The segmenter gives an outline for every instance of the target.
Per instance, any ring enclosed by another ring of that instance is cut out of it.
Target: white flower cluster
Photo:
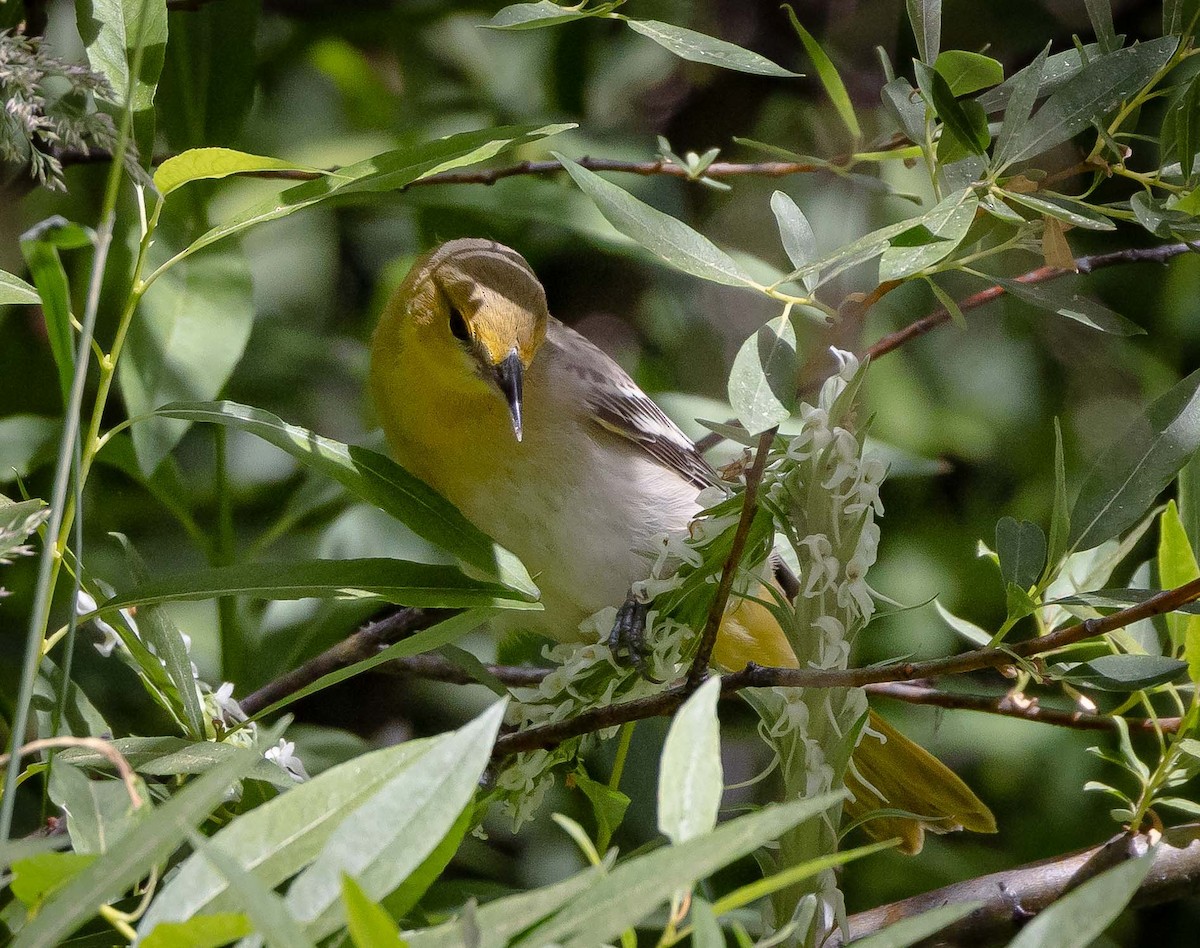
[[[49,517],[50,508],[44,506],[29,513],[23,513],[35,502],[27,502],[19,504],[10,502],[0,494],[0,566],[11,565],[15,558],[35,555],[32,546],[24,542]],[[0,585],[0,599],[11,593]]]
[[[215,689],[202,678],[195,663],[190,662],[193,683],[207,722],[219,725],[223,733],[222,742],[253,750],[258,744],[259,734],[257,724],[253,722],[246,724],[247,716],[233,695],[234,683],[225,682]],[[149,691],[169,710],[173,710],[154,682],[148,678],[118,630],[104,618],[94,617],[89,621],[101,637],[93,646],[106,658],[116,653],[139,674]],[[280,766],[297,783],[309,778],[303,763],[295,754],[295,744],[281,739],[276,746],[266,749],[264,757]],[[134,637],[165,668],[165,661],[158,655],[154,644],[143,636],[132,610],[121,608],[120,613],[124,625]],[[97,608],[95,597],[80,589],[76,602],[76,615],[83,616],[92,614]],[[190,636],[180,630],[184,646],[190,656],[192,644]],[[216,740],[216,729],[209,726],[209,740]],[[230,798],[237,796],[236,787]]]
[[[855,425],[855,404],[860,368],[854,356],[834,350],[841,364],[839,372],[824,382],[817,405],[800,407],[801,430],[770,463],[764,477],[764,502],[796,554],[800,590],[790,610],[788,636],[801,667],[828,669],[846,668],[854,635],[864,627],[876,610],[866,575],[876,559],[880,533],[874,518],[884,512],[878,490],[887,470],[879,460],[863,456],[864,431]],[[868,709],[862,689],[812,689],[778,688],[748,696],[761,712],[763,736],[776,751],[787,794],[806,797],[841,788]],[[840,808],[799,827],[781,841],[781,857],[787,866],[836,851]],[[832,871],[815,877],[793,920],[804,919],[811,932],[822,938],[845,913]]]

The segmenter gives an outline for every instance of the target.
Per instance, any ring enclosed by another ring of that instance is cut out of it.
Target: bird
[[[561,642],[581,639],[580,624],[599,610],[626,602],[633,583],[647,574],[646,552],[653,537],[684,528],[700,509],[699,492],[720,478],[691,440],[607,354],[579,333],[551,316],[542,284],[521,253],[489,239],[463,238],[443,242],[416,261],[385,307],[371,341],[370,387],[375,409],[397,462],[443,495],[477,526],[519,557],[538,582],[543,610],[499,617],[493,624],[498,635],[518,627]],[[870,836],[901,837],[905,850],[920,850],[924,829],[996,831],[991,812],[950,769],[872,712],[870,728],[886,740],[862,740],[855,753],[856,784],[848,811],[855,815],[884,806],[922,815],[920,820],[889,816],[863,824]],[[766,608],[747,597],[727,610],[712,655],[713,666],[732,673],[752,662],[763,666],[798,667],[784,631]]]

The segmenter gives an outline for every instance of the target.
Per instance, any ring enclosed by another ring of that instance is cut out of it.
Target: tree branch
[[[897,922],[945,905],[976,901],[983,904],[960,921],[938,932],[930,942],[942,945],[985,945],[1006,942],[1018,929],[1060,897],[1103,870],[1148,851],[1147,837],[1122,834],[1102,845],[1060,857],[958,883],[854,915],[849,920],[850,940],[863,938]],[[1186,824],[1166,830],[1158,846],[1151,869],[1130,904],[1144,906],[1182,899],[1200,890],[1200,824]],[[843,945],[836,932],[829,946]]]
[[[692,690],[699,686],[708,674],[709,663],[724,616],[736,573],[739,568],[747,539],[757,508],[757,492],[763,476],[771,445],[778,429],[773,426],[760,434],[753,462],[745,477],[745,488],[739,521],[723,566],[716,593],[710,607],[698,648],[687,677],[687,687]]]

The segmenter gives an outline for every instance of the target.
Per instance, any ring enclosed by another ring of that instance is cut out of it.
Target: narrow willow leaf
[[[881,93],[882,102],[887,110],[892,114],[900,128],[911,142],[919,144],[924,142],[925,138],[924,130],[925,106],[908,80],[902,77],[898,77],[886,83]]]
[[[926,281],[939,303],[946,311],[952,322],[960,328],[966,328],[966,318],[958,304],[952,297],[931,278],[925,277]]]
[[[691,695],[673,718],[662,749],[658,786],[658,828],[672,842],[678,844],[710,832],[715,828],[724,786],[720,750],[720,731],[717,705],[720,695],[720,677],[712,676]]]
[[[1177,493],[1180,518],[1194,553],[1200,558],[1200,455],[1193,455],[1180,471],[1177,480]]]
[[[654,20],[640,20],[622,17],[623,21],[633,30],[647,37],[682,59],[760,76],[781,77],[796,77],[802,75],[781,67],[760,55],[727,42],[689,29]]]
[[[1188,663],[1168,656],[1132,654],[1120,654],[1104,656],[1068,667],[1056,666],[1052,668],[1055,677],[1077,686],[1111,692],[1126,693],[1151,688],[1157,685],[1177,681],[1188,672]]]
[[[961,97],[1001,83],[1004,78],[1002,64],[996,60],[982,54],[959,50],[949,50],[939,54],[934,64],[934,70],[944,78],[953,97]]]
[[[1045,535],[1039,526],[1029,521],[1018,521],[1011,517],[1004,517],[997,523],[995,536],[997,553],[1000,559],[1001,574],[1006,583],[1011,583],[1024,590],[1033,585],[1041,574],[1046,561],[1047,545]]]
[[[378,903],[367,896],[350,875],[342,875],[342,900],[347,922],[348,934],[356,948],[404,948],[405,942],[401,940],[396,922]]]
[[[268,886],[275,887],[311,863],[344,817],[381,790],[428,751],[433,739],[419,739],[364,754],[326,771],[238,817],[211,837],[211,846],[222,850]],[[227,911],[234,903],[224,876],[198,854],[189,857],[156,897],[137,929],[144,936],[162,922],[181,922],[196,915]]]
[[[1067,497],[1065,461],[1061,425],[1057,416],[1054,420],[1055,440],[1054,472],[1055,486],[1048,545],[1046,578],[1050,577],[1050,571],[1054,570],[1066,549],[1068,536],[1070,532],[1070,505]]]
[[[128,833],[57,892],[16,936],[11,948],[57,945],[98,911],[100,906],[122,896],[131,885],[148,874],[152,866],[163,863],[183,840],[186,834],[223,800],[230,786],[256,763],[258,754],[244,751],[186,786],[141,821],[136,832]]]
[[[291,914],[307,924],[307,933],[315,939],[326,937],[345,922],[340,896],[342,874],[353,875],[369,898],[382,898],[402,883],[427,857],[458,820],[460,814],[471,801],[489,759],[507,702],[501,700],[459,730],[436,738],[425,752],[385,787],[345,817],[329,837],[315,861],[296,878],[288,889],[286,904]]]
[[[5,271],[0,271],[0,305],[13,305],[36,304],[40,302],[40,298],[34,287],[18,277]]]
[[[633,859],[610,871],[545,925],[540,926],[515,944],[524,948],[558,942],[566,948],[587,948],[614,937],[635,924],[677,892],[784,834],[805,820],[816,817],[843,800],[843,794],[826,794],[815,797],[771,805],[717,827],[713,832],[678,845],[671,845]]]
[[[1054,92],[1021,131],[1007,158],[1010,162],[1031,158],[1071,138],[1088,127],[1124,99],[1144,86],[1172,56],[1178,44],[1176,37],[1163,37],[1096,58]]]
[[[1095,300],[1075,294],[1069,285],[1061,282],[1042,284],[1032,284],[1016,280],[992,278],[996,284],[1001,286],[1011,295],[1034,306],[1071,319],[1093,329],[1119,336],[1130,336],[1144,334],[1146,330]]]
[[[144,416],[165,403],[212,399],[220,393],[241,358],[250,335],[254,317],[253,287],[247,261],[239,246],[229,244],[179,262],[149,287],[129,331],[127,346],[118,364],[117,379],[130,416]],[[139,421],[130,431],[143,476],[150,476],[187,431],[190,422],[158,416]],[[157,234],[155,256],[164,260],[171,252],[167,234]]]
[[[161,924],[138,942],[140,948],[219,948],[251,934],[255,928],[244,913],[221,913],[212,915],[197,916],[185,922]]]
[[[1092,27],[1102,53],[1107,54],[1119,49],[1120,41],[1115,33],[1111,0],[1085,0],[1085,4]]]
[[[728,384],[730,404],[748,434],[755,435],[778,425],[790,416],[795,405],[799,366],[795,331],[788,315],[784,314],[770,321],[747,339],[735,357]]]
[[[1164,119],[1162,136],[1164,148],[1170,147],[1180,165],[1181,173],[1187,182],[1195,181],[1197,172],[1196,158],[1200,148],[1200,75],[1193,78],[1175,99]]]
[[[588,10],[582,10],[566,8],[548,0],[539,0],[539,2],[518,3],[507,6],[498,11],[487,23],[481,24],[483,28],[503,30],[524,30],[535,29],[602,15],[612,8],[614,4],[604,3]]]
[[[816,70],[818,77],[851,137],[856,141],[863,137],[852,102],[836,67],[817,41],[801,23],[790,5],[784,4],[784,8],[794,29],[800,38]]]
[[[226,425],[252,434],[284,450],[302,464],[336,480],[356,496],[390,514],[426,540],[533,601],[538,595],[537,588],[515,556],[493,542],[442,496],[388,458],[376,452],[325,438],[301,427],[288,424],[268,412],[227,401],[209,403],[168,405],[157,412],[167,417]]]
[[[940,616],[950,627],[970,644],[979,647],[986,647],[992,642],[992,635],[980,627],[952,613],[936,599],[934,605]]]
[[[157,167],[153,177],[154,185],[163,197],[187,183],[198,180],[223,178],[231,175],[251,172],[274,171],[300,171],[322,174],[326,173],[317,169],[276,158],[256,155],[221,147],[203,147],[188,150],[169,158]]]
[[[1083,67],[1084,62],[1091,62],[1100,55],[1098,44],[1085,44],[1082,49],[1074,48],[1045,57],[1041,78],[1034,95],[1035,99],[1051,94],[1075,76]],[[1000,85],[982,93],[977,100],[989,114],[1002,110],[1009,104],[1025,70],[1020,70]],[[1021,121],[1028,118],[1027,111]]]
[[[985,153],[990,141],[985,113],[978,103],[968,100],[960,102],[955,97],[945,79],[931,67],[919,61],[913,61],[919,86],[927,102],[935,111],[943,123],[943,136],[948,131],[961,146],[971,153],[981,155]],[[943,157],[940,148],[938,157]]]
[[[1180,587],[1200,577],[1200,569],[1174,500],[1170,500],[1159,519],[1160,533],[1157,561],[1159,583],[1167,589]],[[1193,682],[1200,680],[1200,616],[1171,613],[1165,617],[1174,653],[1185,655]]]
[[[194,832],[189,837],[193,850],[214,867],[225,879],[236,903],[253,923],[256,934],[262,937],[271,948],[312,948],[313,943],[305,934],[297,920],[289,914],[282,898],[252,874],[243,869],[236,859]]]
[[[1016,203],[1074,226],[1090,230],[1103,231],[1115,230],[1116,226],[1112,220],[1087,205],[1080,202],[1060,197],[1038,196],[1013,192],[1004,192],[1005,201]]]
[[[882,253],[879,266],[879,278],[881,282],[902,279],[944,260],[958,247],[969,231],[979,204],[978,198],[974,191],[968,189],[948,196],[915,222],[910,220],[909,225],[920,225],[927,229],[935,240],[918,243],[903,241],[910,246],[898,246],[899,240],[893,241],[891,246]]]
[[[854,941],[854,948],[905,948],[923,941],[982,907],[985,903],[977,901],[944,905],[888,925],[880,931],[866,938]]]
[[[461,133],[434,141],[393,150],[339,169],[336,174],[289,188],[274,197],[242,211],[207,232],[182,251],[185,256],[260,223],[278,219],[332,198],[398,190],[424,177],[486,160],[504,152],[574,127],[567,124],[540,126],[502,126]]]
[[[799,271],[816,259],[817,249],[815,237],[810,224],[803,213],[787,193],[778,190],[773,193],[770,204],[776,219],[783,247],[793,266]],[[815,288],[815,275],[810,273],[801,279],[809,293]]]
[[[1082,485],[1072,513],[1070,549],[1087,549],[1117,535],[1141,519],[1160,493],[1200,446],[1200,373],[1198,369],[1152,403],[1141,417],[1128,427],[1098,459]]]
[[[120,608],[173,601],[196,601],[231,596],[246,596],[259,599],[350,598],[372,597],[395,604],[433,608],[451,608],[520,605],[527,602],[506,586],[469,578],[454,567],[410,562],[385,558],[340,559],[260,563],[204,568],[149,580],[98,605],[97,613],[110,613]]]
[[[56,757],[50,772],[48,791],[50,799],[66,814],[67,830],[70,836],[72,849],[75,853],[97,855],[106,851],[122,836],[135,826],[138,818],[149,811],[144,808],[136,808],[125,784],[119,780],[91,780],[78,768]],[[144,801],[149,799],[148,792],[143,785],[138,787]]]
[[[997,168],[1003,168],[1009,163],[1020,134],[1028,121],[1041,88],[1051,43],[1047,44],[1033,60],[1004,84],[1011,85],[1011,90],[997,137],[994,152],[994,163]],[[988,107],[979,99],[986,112]]]
[[[13,862],[10,888],[13,895],[30,908],[37,906],[92,864],[97,857],[93,854],[70,852],[43,852],[27,855]]]
[[[559,160],[578,186],[595,204],[613,227],[676,268],[693,275],[722,284],[737,286],[753,286],[754,282],[731,257],[686,224],[646,204],[619,187],[555,151],[553,156]]]
[[[159,777],[203,774],[237,755],[238,748],[228,743],[209,741],[192,741],[172,736],[119,738],[112,741],[112,747],[126,759],[134,770],[142,774]],[[56,758],[77,767],[112,770],[112,762],[107,756],[93,750],[78,747],[62,750]],[[296,782],[277,765],[263,757],[247,774],[247,778],[266,781],[284,789],[290,789]]]
[[[91,68],[105,76],[111,87],[111,95],[104,95],[104,100],[119,113],[130,108],[135,141],[142,164],[148,166],[153,155],[154,133],[154,96],[164,60],[167,41],[167,0],[75,0],[76,22]],[[141,46],[140,67],[135,76],[133,69],[136,51]]]
[[[941,28],[941,0],[906,0],[907,13],[915,38],[920,58],[925,64],[933,63],[939,55]]]
[[[1120,864],[1083,883],[1061,898],[1027,924],[1009,944],[1009,948],[1085,948],[1098,938],[1125,908],[1152,867],[1157,850],[1152,849],[1146,855]]]

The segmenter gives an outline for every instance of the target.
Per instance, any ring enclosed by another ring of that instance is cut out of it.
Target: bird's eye
[[[456,307],[452,306],[450,309],[449,320],[450,331],[455,338],[466,343],[470,341],[470,333],[465,319],[461,311]]]

